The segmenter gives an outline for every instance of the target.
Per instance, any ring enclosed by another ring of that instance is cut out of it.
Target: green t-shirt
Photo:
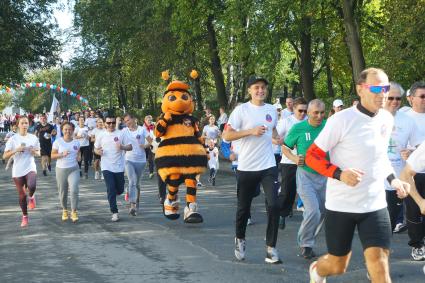
[[[309,124],[307,119],[304,121],[294,125],[290,130],[283,143],[288,147],[292,149],[297,148],[297,154],[305,157],[307,151],[310,146],[314,141],[324,127],[327,120],[323,120],[321,124],[317,127],[314,127]],[[299,167],[309,172],[318,174],[318,173],[306,165]]]

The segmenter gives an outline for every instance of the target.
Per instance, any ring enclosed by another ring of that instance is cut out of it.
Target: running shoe
[[[425,247],[423,246],[419,248],[417,248],[413,247],[412,250],[411,255],[413,260],[416,261],[424,261],[425,259]]]
[[[111,220],[112,222],[116,222],[119,221],[119,217],[118,213],[113,213],[112,216]]]
[[[32,210],[35,209],[36,205],[36,203],[35,196],[31,197],[29,197],[28,200],[28,208]]]
[[[253,225],[254,223],[254,221],[250,218],[248,218],[247,223],[247,225]]]
[[[305,210],[303,206],[299,207],[297,205],[297,209],[296,207],[297,211],[301,212],[305,212],[303,211]]]
[[[186,223],[190,223],[194,224],[197,223],[201,223],[203,222],[203,218],[201,214],[198,212],[198,208],[197,203],[193,202],[188,205],[185,206],[184,211],[184,222]]]
[[[199,180],[197,183],[197,187],[202,187],[203,185]]]
[[[311,259],[315,257],[316,257],[316,255],[311,247],[301,247],[301,253],[300,255],[306,259]]]
[[[235,238],[235,249],[234,253],[236,258],[239,260],[243,260],[245,259],[246,245],[246,241],[245,239],[241,239]]]
[[[47,176],[47,174],[46,170],[43,170],[43,176]]]
[[[95,175],[94,178],[95,180],[99,180],[100,178],[100,176],[99,171],[95,171]]]
[[[19,226],[24,227],[28,226],[28,217],[27,215],[23,215],[22,218],[21,225]]]
[[[48,164],[48,171],[51,172],[51,166],[52,165]]]
[[[275,264],[279,264],[282,263],[282,262],[279,257],[277,250],[275,247],[268,247],[265,249],[267,249],[265,261],[267,263]]]
[[[73,223],[74,221],[74,223],[78,221],[79,219],[77,211],[72,211],[71,214],[71,219]]]
[[[136,216],[137,212],[136,214],[136,208],[132,207],[129,209],[129,214],[133,216]]]
[[[406,224],[402,223],[398,223],[395,227],[393,232],[396,233],[401,233],[407,230],[407,228],[408,228]]]
[[[149,175],[149,179],[152,179],[154,175],[154,173],[150,173]]]
[[[65,209],[64,208],[62,215],[62,221],[67,221],[69,219],[69,215],[67,210]]]
[[[129,194],[127,191],[124,196],[125,201],[128,202],[129,200]]]
[[[322,278],[318,279],[319,278],[314,278],[314,272],[317,268],[317,261],[315,261],[311,263],[309,268],[310,282],[311,283],[326,283],[326,278]]]

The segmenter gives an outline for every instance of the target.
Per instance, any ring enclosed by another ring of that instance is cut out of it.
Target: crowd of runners
[[[303,98],[286,98],[284,110],[279,100],[274,105],[266,103],[268,81],[261,77],[251,77],[246,86],[251,101],[237,105],[228,117],[224,109],[220,107],[218,119],[208,107],[200,121],[208,159],[208,182],[214,187],[219,167],[219,155],[230,160],[236,176],[237,202],[235,225],[235,258],[244,261],[246,252],[246,228],[251,222],[251,203],[254,197],[264,192],[267,217],[265,262],[270,263],[281,263],[276,246],[279,230],[284,230],[294,207],[303,211],[303,219],[298,231],[297,240],[301,256],[308,260],[317,259],[314,249],[316,238],[321,228],[325,231],[328,253],[312,262],[309,270],[311,282],[326,282],[326,277],[344,273],[350,261],[353,236],[356,228],[362,245],[369,277],[372,282],[390,282],[389,255],[392,233],[408,230],[411,258],[415,261],[425,261],[425,222],[422,216],[425,212],[425,82],[414,82],[406,94],[408,105],[401,107],[405,92],[399,84],[390,81],[382,69],[370,68],[362,72],[356,84],[358,99],[346,108],[341,99],[334,100],[331,109],[326,109],[324,102],[318,99],[307,101]],[[155,175],[154,155],[158,142],[153,135],[155,125],[153,117],[149,115],[140,121],[130,113],[118,118],[102,111],[91,110],[78,113],[62,113],[49,122],[46,115],[15,116],[6,137],[3,157],[8,167],[12,167],[12,178],[16,187],[22,214],[21,227],[28,227],[28,210],[36,207],[36,187],[37,173],[35,157],[41,156],[41,167],[44,177],[52,172],[52,160],[56,160],[55,171],[63,221],[78,221],[78,204],[80,180],[89,178],[89,170],[94,170],[94,178],[105,182],[112,222],[119,221],[117,197],[123,193],[129,204],[129,215],[136,216],[139,209],[140,181],[147,164],[149,168],[149,179]],[[159,199],[164,202],[166,191],[158,175]],[[198,187],[204,186],[197,175]],[[125,174],[129,182],[125,190]],[[70,194],[70,211],[67,203]]]

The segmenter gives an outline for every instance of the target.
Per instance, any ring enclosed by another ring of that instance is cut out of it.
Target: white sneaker
[[[416,261],[421,261],[425,260],[425,247],[423,246],[419,248],[414,248],[413,246],[411,254],[413,260]]]
[[[197,203],[193,202],[194,203],[190,203],[189,206],[185,206],[184,211],[184,222],[187,223],[202,223],[203,221],[203,219],[201,215],[198,211],[198,207]]]
[[[95,180],[99,180],[100,178],[99,172],[97,171],[95,171],[95,175],[94,178]]]
[[[297,209],[296,207],[297,211],[302,212],[304,212],[305,208],[304,210],[304,206],[298,207],[297,205]]]
[[[274,264],[278,264],[282,263],[282,262],[279,257],[277,249],[273,247],[267,247],[265,262]]]
[[[246,241],[245,239],[241,239],[235,238],[235,248],[234,252],[235,256],[238,260],[244,260],[245,258],[246,245]]]
[[[253,225],[254,223],[252,219],[250,218],[248,218],[247,223],[247,225]]]
[[[104,177],[102,173],[101,174],[100,172],[101,180],[104,180]]]
[[[111,220],[112,222],[116,222],[119,221],[119,217],[118,213],[113,213],[112,216]]]

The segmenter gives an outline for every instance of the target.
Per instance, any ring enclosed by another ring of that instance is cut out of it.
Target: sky
[[[59,0],[54,10],[53,14],[58,24],[62,34],[61,41],[63,43],[63,47],[60,56],[63,62],[63,64],[67,64],[74,54],[74,50],[73,46],[77,46],[75,44],[79,42],[79,38],[70,38],[67,36],[68,32],[72,29],[73,23],[73,17],[72,8],[74,1],[63,0]]]

